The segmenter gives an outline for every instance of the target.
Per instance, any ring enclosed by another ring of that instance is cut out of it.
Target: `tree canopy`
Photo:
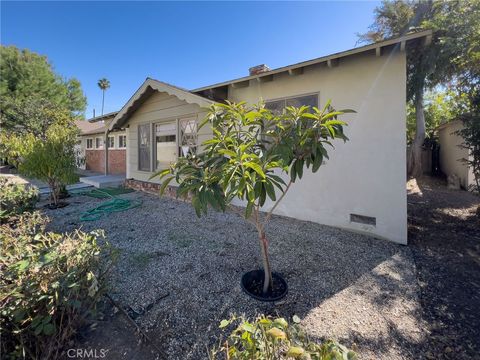
[[[46,57],[25,49],[21,50],[13,46],[0,46],[0,119],[3,130],[23,133],[30,132],[36,135],[42,135],[46,127],[45,120],[42,116],[43,108],[66,110],[72,116],[79,116],[85,111],[86,103],[86,98],[83,93],[80,82],[76,78],[65,79],[55,72],[51,64]]]

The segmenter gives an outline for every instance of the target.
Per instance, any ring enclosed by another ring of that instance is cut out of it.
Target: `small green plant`
[[[45,231],[46,219],[37,212],[22,214],[1,226],[0,237],[1,248],[0,267],[1,274],[0,281],[0,324],[2,336],[1,352],[5,359],[57,359],[61,350],[81,326],[85,325],[95,314],[97,304],[105,291],[105,275],[112,262],[101,258],[103,252],[97,241],[104,236],[102,232],[87,233],[77,230],[70,234],[59,234]]]
[[[0,222],[4,222],[10,217],[14,215],[20,214],[26,211],[32,211],[39,198],[38,190],[32,187],[28,187],[22,184],[17,184],[12,182],[5,178],[0,178]]]
[[[234,329],[225,341],[221,341],[219,346],[210,350],[209,359],[214,360],[220,359],[235,360],[245,359],[264,360],[298,359],[309,360],[356,360],[356,354],[342,345],[330,340],[320,344],[312,341],[300,325],[300,320],[297,316],[293,316],[293,323],[289,324],[284,318],[270,318],[262,315],[250,322],[243,317],[232,316],[229,320],[222,320],[219,328],[225,328],[234,324]]]

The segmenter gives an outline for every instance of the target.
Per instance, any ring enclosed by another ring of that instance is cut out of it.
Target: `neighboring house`
[[[196,151],[196,147],[212,136],[208,125],[198,131],[197,124],[205,117],[205,108],[214,103],[229,100],[234,102],[245,101],[253,105],[262,98],[270,109],[280,109],[287,105],[309,105],[322,107],[330,98],[335,109],[350,108],[357,111],[341,117],[349,124],[344,133],[351,139],[346,144],[339,143],[318,173],[306,172],[300,182],[294,185],[274,213],[369,234],[407,244],[406,149],[406,48],[411,42],[428,43],[432,35],[431,31],[424,31],[272,70],[263,65],[252,68],[249,76],[195,89],[190,91],[159,81],[148,78],[115,116],[109,126],[109,131],[126,128],[127,140],[126,176],[128,185],[148,189],[158,187],[158,178],[150,179],[151,175],[174,161],[186,151]],[[268,210],[272,203],[266,203],[263,209]]]
[[[124,129],[119,129],[108,134],[108,144],[106,142],[106,130],[108,125],[118,112],[114,112],[87,120],[76,120],[77,127],[80,129],[79,143],[77,148],[79,156],[82,159],[80,168],[101,173],[116,174],[126,174],[126,133]],[[106,158],[106,145],[108,145],[108,162],[107,171],[105,170]]]
[[[455,133],[463,128],[463,125],[460,119],[440,125],[437,129],[440,147],[440,169],[445,175],[450,176],[455,175],[459,177],[461,188],[468,189],[475,183],[473,171],[462,159],[468,159],[470,155],[468,149],[462,146],[463,142],[463,138]]]

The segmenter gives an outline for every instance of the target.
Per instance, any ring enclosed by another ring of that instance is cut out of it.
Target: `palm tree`
[[[102,91],[102,109],[101,114],[103,117],[104,109],[104,105],[105,91],[110,87],[110,83],[108,79],[104,78],[103,78],[99,80],[97,84]]]

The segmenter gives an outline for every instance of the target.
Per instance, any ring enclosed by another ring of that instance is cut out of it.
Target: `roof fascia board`
[[[423,37],[427,37],[425,44],[428,44],[428,38],[432,39],[433,31],[431,30],[426,30],[416,33],[408,34],[402,37],[387,40],[371,44],[341,52],[310,60],[294,64],[279,68],[257,75],[244,77],[211,85],[198,88],[191,90],[193,92],[197,92],[222,86],[233,85],[239,82],[243,82],[263,76],[276,74],[307,66],[330,61],[332,64],[334,60],[344,57],[349,56],[392,45],[399,43],[406,42]]]
[[[108,126],[108,131],[112,131],[117,123],[127,114],[131,106],[143,96],[148,88],[149,87],[160,92],[165,92],[182,100],[190,104],[196,104],[202,107],[208,107],[215,102],[192,93],[188,91],[154,79],[147,78],[137,91],[133,95],[116,115]]]

